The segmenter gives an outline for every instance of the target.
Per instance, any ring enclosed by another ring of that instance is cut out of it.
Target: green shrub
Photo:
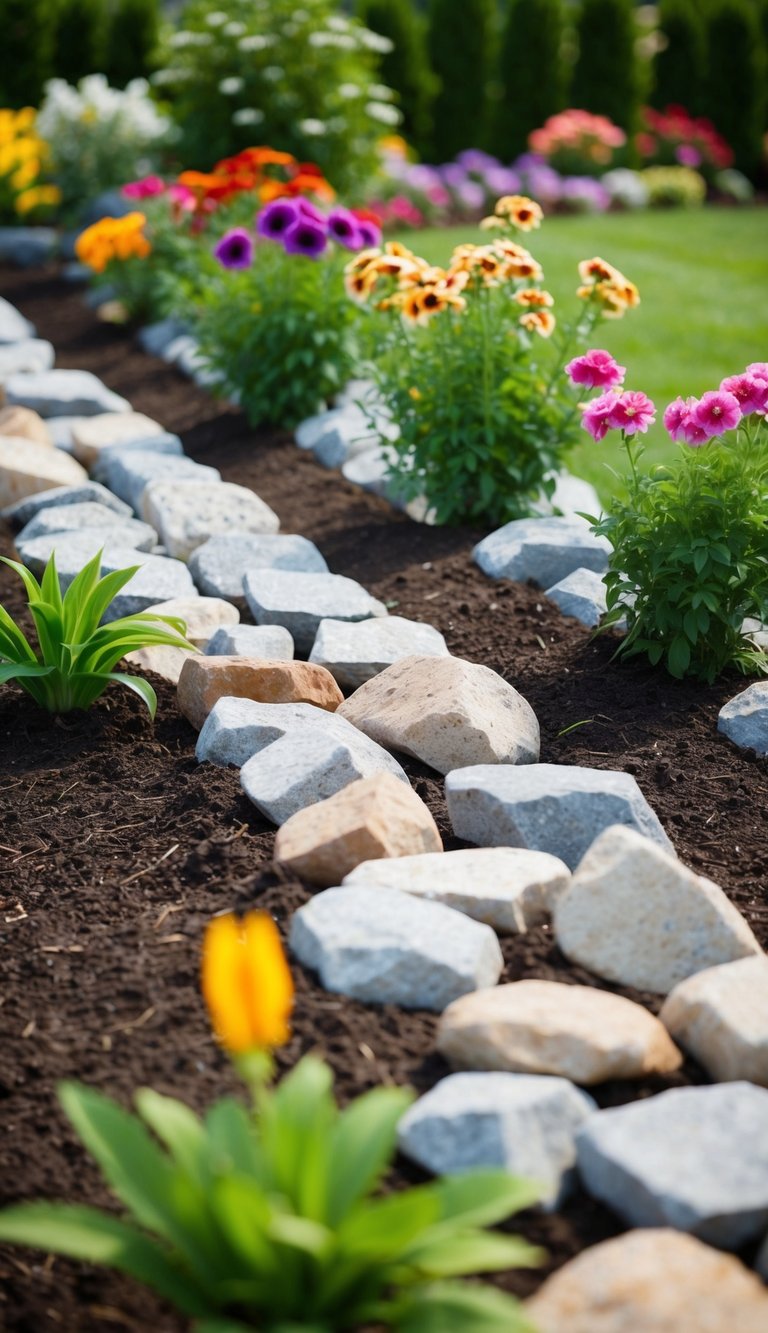
[[[639,174],[648,191],[648,201],[651,206],[668,207],[700,207],[706,200],[706,183],[702,175],[694,169],[679,165],[677,166],[654,166],[643,169]]]
[[[760,159],[766,92],[765,84],[766,70],[765,53],[756,11],[748,0],[713,0],[709,12],[708,36],[707,113],[734,151],[736,168],[753,177]]]
[[[0,12],[0,107],[17,108],[38,105],[42,97],[43,86],[52,73],[55,20],[55,0],[4,0]]]
[[[577,19],[578,55],[574,69],[569,102],[574,107],[605,115],[629,133],[634,131],[639,97],[639,72],[636,60],[634,10],[630,0],[584,0]]]
[[[101,71],[104,63],[104,42],[106,34],[105,12],[102,0],[59,0],[55,38],[54,75],[74,85],[85,75]]]
[[[703,115],[706,68],[706,23],[700,7],[695,0],[662,0],[659,10],[659,33],[666,44],[654,56],[652,70],[651,104],[662,110],[669,106],[683,104],[694,115]]]
[[[159,19],[158,0],[117,0],[116,6],[108,21],[105,49],[104,70],[111,85],[123,88],[133,79],[147,76],[155,67],[154,55],[158,42]]]
[[[563,62],[563,13],[561,0],[511,0],[502,39],[499,71],[500,97],[495,113],[494,152],[504,160],[511,160],[526,150],[529,134],[544,123],[547,118],[565,106],[565,74]]]
[[[496,8],[494,0],[431,0],[429,11],[428,47],[431,66],[440,84],[433,108],[432,160],[439,163],[450,161],[461,150],[469,147],[488,148],[490,139],[492,118],[489,94],[493,68],[492,56]]]
[[[436,89],[436,82],[429,68],[426,41],[426,27],[423,17],[414,8],[410,0],[362,0],[359,9],[360,16],[368,28],[390,40],[394,48],[382,56],[380,70],[383,81],[397,93],[403,118],[401,132],[421,155],[428,150],[432,120],[431,111]]]

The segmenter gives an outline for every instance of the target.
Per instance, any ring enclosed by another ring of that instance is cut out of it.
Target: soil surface
[[[136,697],[114,686],[90,712],[51,720],[14,685],[0,690],[0,1041],[0,1202],[40,1196],[115,1206],[57,1106],[56,1083],[77,1078],[129,1103],[132,1090],[147,1083],[200,1109],[238,1084],[212,1037],[198,987],[200,939],[213,913],[257,905],[273,913],[282,930],[311,890],[271,865],[274,831],[241,793],[237,772],[195,763],[195,732],[177,712],[173,688],[156,680],[160,705],[154,726]],[[34,274],[3,270],[0,288],[57,348],[57,366],[90,369],[142,411],[180,434],[191,458],[217,466],[225,479],[252,487],[281,516],[283,532],[299,532],[317,542],[333,571],[357,579],[398,614],[437,625],[454,654],[492,667],[527,697],[542,724],[542,761],[624,770],[633,773],[685,862],[722,885],[765,946],[768,942],[768,761],[739,752],[716,732],[717,711],[744,683],[736,676],[711,687],[682,683],[641,665],[611,665],[612,641],[596,641],[532,587],[488,580],[469,560],[478,531],[420,527],[318,465],[280,432],[260,432],[135,345],[127,331],[99,323],[75,290],[50,270]],[[298,993],[292,1042],[279,1056],[284,1069],[310,1049],[330,1060],[342,1102],[378,1083],[409,1084],[423,1093],[448,1071],[433,1049],[435,1015],[361,1004],[327,993],[294,962]],[[11,1333],[179,1333],[187,1322],[132,1282],[105,1271],[19,1249],[0,1251],[0,1327]],[[544,1269],[502,1274],[498,1283],[524,1297],[574,1253],[625,1228],[611,1212],[578,1191],[556,1215],[530,1210],[508,1224],[549,1251]],[[507,979],[542,978],[614,989],[658,1012],[660,998],[606,985],[565,961],[548,926],[503,940]],[[607,1083],[591,1091],[601,1106],[620,1104],[673,1086],[707,1080],[691,1060],[674,1078]],[[448,849],[463,845],[450,834],[440,779],[424,766],[402,759],[415,788],[431,807]],[[19,580],[2,567],[0,601],[15,615],[25,608]],[[415,1168],[398,1161],[392,1183],[418,1180]],[[0,554],[10,554],[13,536],[0,520]]]

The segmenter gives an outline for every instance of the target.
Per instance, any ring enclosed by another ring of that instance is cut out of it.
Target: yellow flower
[[[530,288],[519,291],[515,293],[514,300],[521,305],[527,307],[550,307],[554,305],[554,299],[550,293],[544,290],[534,288]]]
[[[231,914],[216,917],[208,924],[204,940],[202,970],[202,990],[216,1035],[223,1046],[234,1055],[244,1054],[257,1049],[270,1049],[286,1043],[290,1036],[290,1016],[294,995],[293,982],[274,920],[264,912],[250,912],[242,920]]]
[[[493,230],[504,229],[507,224],[503,218],[492,215],[480,219],[479,226],[480,230]]]
[[[40,170],[40,163],[38,158],[30,157],[17,168],[10,177],[11,185],[15,190],[22,191],[32,184],[38,177]]]
[[[23,215],[38,207],[51,207],[59,203],[61,199],[61,191],[55,185],[36,185],[21,192],[14,201],[15,210],[19,215]]]
[[[604,318],[621,318],[627,309],[636,307],[640,300],[638,289],[621,271],[599,257],[583,261],[577,266],[583,285],[577,289],[577,294],[580,298],[596,302],[600,305]]]
[[[556,325],[555,317],[547,310],[530,310],[520,316],[519,324],[530,332],[536,332],[542,337],[550,337]]]
[[[497,216],[505,219],[520,230],[527,231],[540,227],[543,215],[540,205],[526,196],[518,195],[500,197],[495,206],[495,212]]]
[[[581,261],[578,265],[578,272],[583,282],[604,280],[613,282],[620,272],[612,265],[598,256],[588,260]]]
[[[413,386],[408,389],[409,396],[415,401],[419,401],[422,397],[421,391],[417,387]]]

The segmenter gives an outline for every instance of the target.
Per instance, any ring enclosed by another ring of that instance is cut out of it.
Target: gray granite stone
[[[107,483],[112,463],[115,459],[123,455],[136,453],[160,455],[178,458],[185,457],[182,443],[180,437],[170,432],[164,432],[160,434],[116,442],[101,449],[98,456],[89,466],[90,475],[96,480]],[[73,447],[76,451],[74,439],[75,428],[73,426]]]
[[[142,497],[142,515],[156,527],[170,555],[188,561],[197,548],[203,545],[216,535],[275,534],[279,528],[279,518],[269,506],[247,487],[224,482],[212,487],[208,482],[173,478],[166,480],[160,479],[149,483]]]
[[[606,588],[601,575],[590,569],[579,568],[546,590],[546,596],[558,606],[563,615],[575,618],[589,628],[597,626],[606,610]]]
[[[246,573],[243,583],[247,603],[257,624],[279,624],[289,630],[300,652],[311,651],[321,621],[328,618],[343,621],[359,621],[387,614],[386,608],[354,580],[326,573],[298,573],[283,569],[261,569]]]
[[[182,563],[113,543],[104,544],[104,535],[98,529],[91,532],[72,532],[37,538],[26,544],[22,558],[36,576],[42,573],[51,551],[55,549],[57,566],[61,587],[65,590],[86,562],[102,550],[101,574],[136,566],[137,572],[113,602],[103,618],[104,622],[146,610],[160,602],[173,598],[197,595],[186,568]]]
[[[374,444],[349,457],[341,468],[342,474],[346,480],[368,492],[392,500],[397,495],[397,483],[390,475],[390,468],[396,464],[398,456],[396,450],[390,446]]]
[[[157,534],[151,526],[129,517],[118,518],[112,510],[101,504],[86,501],[82,503],[56,506],[43,509],[28,522],[16,538],[18,550],[34,539],[60,533],[81,531],[92,532],[102,540],[149,552],[157,543]]]
[[[566,516],[585,513],[597,517],[601,513],[602,505],[595,489],[589,482],[564,470],[550,475],[550,479],[554,478],[555,485],[551,499],[543,498],[533,506],[538,515],[546,517],[558,513]]]
[[[9,302],[4,298],[0,296],[0,345],[10,344],[36,337],[35,326],[29,321]]]
[[[182,322],[174,318],[168,317],[143,327],[137,335],[137,340],[142,349],[148,354],[159,358],[171,342],[188,332]]]
[[[288,661],[294,659],[294,646],[292,636],[281,626],[265,626],[237,625],[222,627],[212,636],[205,649],[206,655],[230,655],[277,661],[278,660]]]
[[[395,616],[386,616],[358,622],[324,620],[320,623],[308,661],[328,668],[342,688],[356,689],[395,662],[410,656],[449,656],[449,651],[442,634],[431,625]]]
[[[10,263],[23,268],[40,266],[49,261],[56,251],[58,244],[58,234],[54,228],[40,226],[0,226],[0,261]]]
[[[117,495],[131,505],[136,513],[140,513],[143,491],[150,481],[165,480],[196,480],[215,483],[220,481],[220,474],[217,469],[195,463],[191,459],[142,450],[131,451],[119,450],[109,455],[103,480]]]
[[[215,535],[196,549],[190,559],[190,570],[200,591],[208,595],[223,597],[244,610],[247,604],[243,584],[244,575],[250,570],[282,569],[305,573],[327,573],[327,565],[318,548],[304,537],[290,534],[233,534]]]
[[[301,732],[314,725],[327,725],[327,729],[332,729],[332,715],[309,704],[266,704],[253,700],[226,696],[219,699],[209,713],[200,731],[196,746],[197,762],[209,762],[221,766],[243,767],[250,758],[291,731]]]
[[[128,401],[110,390],[94,375],[87,371],[58,369],[44,372],[11,374],[5,381],[6,404],[30,407],[45,418],[67,415],[88,416],[106,412],[123,412],[131,410]]]
[[[395,428],[383,419],[377,422],[375,428],[365,412],[354,403],[317,414],[298,425],[295,435],[296,442],[301,448],[311,450],[317,460],[323,465],[330,468],[341,468],[346,461],[372,449],[378,445],[380,437],[380,428],[389,437]]]
[[[49,508],[87,503],[99,504],[113,513],[125,518],[132,518],[132,511],[130,507],[111,493],[108,489],[93,481],[87,481],[79,485],[57,487],[31,495],[2,511],[2,516],[15,527],[23,527],[38,514]]]
[[[0,385],[10,376],[23,373],[43,372],[51,369],[54,363],[54,350],[52,344],[46,340],[29,338],[15,343],[0,344]]]
[[[530,580],[543,588],[550,588],[578,568],[588,568],[600,573],[606,572],[611,547],[607,539],[592,534],[586,521],[576,516],[570,516],[514,520],[486,537],[474,548],[473,558],[486,574],[494,578],[507,578],[523,582]]]
[[[768,682],[760,681],[753,684],[735,696],[724,705],[718,716],[718,730],[740,748],[754,751],[760,755],[768,755]]]

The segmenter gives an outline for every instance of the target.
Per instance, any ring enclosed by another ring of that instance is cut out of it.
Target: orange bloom
[[[579,275],[583,282],[604,280],[613,282],[619,276],[619,272],[614,266],[598,257],[587,260],[581,261],[578,266]]]
[[[542,337],[550,337],[556,325],[555,317],[547,310],[530,310],[520,316],[519,324],[530,332],[536,332]]]
[[[550,307],[554,305],[554,300],[551,294],[547,291],[535,288],[527,288],[519,291],[515,293],[514,300],[521,305],[527,307]]]
[[[145,214],[138,212],[133,212],[121,218],[106,217],[84,230],[77,238],[75,248],[78,259],[96,272],[103,272],[109,262],[114,259],[125,260],[133,257],[144,258],[151,253],[151,245],[142,230],[146,222]]]
[[[526,196],[518,195],[500,197],[495,206],[496,215],[506,219],[519,230],[528,231],[540,227],[543,215],[540,205]]]
[[[290,1017],[294,995],[293,982],[274,920],[264,913],[251,911],[242,920],[231,914],[216,917],[208,925],[204,939],[202,969],[202,989],[216,1035],[223,1046],[233,1055],[244,1054],[255,1049],[270,1049],[285,1043],[290,1037]]]

